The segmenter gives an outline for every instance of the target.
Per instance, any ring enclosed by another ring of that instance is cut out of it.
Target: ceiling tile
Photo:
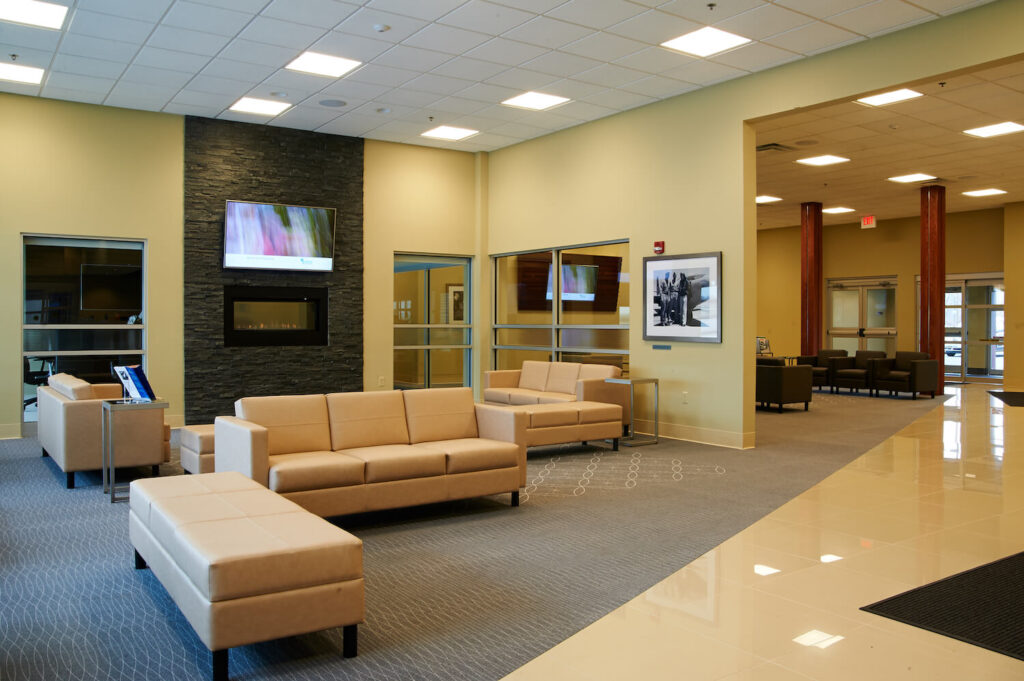
[[[506,7],[482,0],[471,0],[438,20],[440,23],[496,36],[524,23],[533,17],[532,13]]]
[[[144,46],[135,57],[134,63],[139,65],[176,70],[193,73],[201,70],[210,61],[208,57],[148,46]]]
[[[68,33],[141,44],[150,34],[153,29],[153,23],[83,10],[78,10],[73,13],[68,29]],[[55,32],[59,38],[59,32]]]
[[[587,98],[586,101],[598,105],[621,111],[626,110],[651,103],[658,100],[654,98],[644,95],[627,92],[619,90],[608,90]]]
[[[466,53],[466,56],[511,66],[517,66],[549,51],[544,48],[502,38],[495,38]]]
[[[430,108],[433,110],[463,114],[471,114],[482,110],[489,107],[489,104],[476,100],[467,99],[459,97],[447,97],[433,103]]]
[[[118,79],[125,70],[125,63],[60,54],[53,61],[52,69],[67,73],[113,79]],[[18,62],[30,63],[22,57]]]
[[[601,65],[600,61],[576,55],[567,54],[562,52],[548,52],[542,56],[524,63],[523,67],[532,70],[564,77],[568,77]]]
[[[428,71],[450,60],[453,55],[402,45],[397,45],[376,59],[375,64],[418,71]]]
[[[191,80],[192,75],[184,72],[137,65],[132,65],[125,70],[121,80],[125,82],[133,82],[178,90]]]
[[[485,34],[454,27],[437,24],[431,24],[404,41],[403,44],[458,55],[489,40],[492,37]]]
[[[115,97],[121,102],[125,102],[133,96],[151,102],[159,101],[160,103],[157,109],[169,102],[180,90],[180,88],[146,84],[142,83],[131,83],[123,81],[115,85],[108,96],[108,102]],[[118,106],[129,106],[127,103],[118,104]]]
[[[419,75],[419,72],[406,69],[394,68],[376,64],[367,64],[354,72],[345,79],[359,82],[396,87],[401,85]]]
[[[351,136],[362,136],[372,130],[379,125],[380,121],[375,118],[348,113],[334,119],[317,129],[318,132]]]
[[[604,86],[571,79],[565,79],[556,81],[549,86],[553,93],[568,97],[575,100],[579,100],[592,95],[602,92],[607,88]]]
[[[314,130],[333,120],[341,115],[340,110],[321,107],[294,106],[281,114],[269,123],[271,125],[289,127],[307,130]]]
[[[640,51],[648,47],[644,43],[608,33],[596,32],[579,40],[562,47],[560,51],[583,56],[602,61],[613,61]]]
[[[500,4],[519,9],[540,14],[547,12],[564,3],[567,0],[498,0]]]
[[[252,20],[245,29],[238,34],[238,38],[289,48],[300,51],[305,49],[311,44],[325,35],[324,29],[305,25],[261,16]]]
[[[745,75],[747,72],[728,66],[708,61],[699,60],[690,64],[666,72],[661,75],[692,83],[706,85]]]
[[[52,51],[44,50],[39,50],[31,48],[19,47],[16,54],[18,54],[17,63],[23,65],[46,69],[50,68],[50,65],[55,56]],[[75,72],[65,69],[58,69],[68,72]],[[122,69],[125,64],[121,63]]]
[[[335,0],[274,0],[261,12],[262,16],[304,24],[322,29],[333,27],[359,9],[359,5],[346,2],[339,2]]]
[[[50,71],[44,79],[44,96],[48,87],[96,93],[106,95],[116,82],[114,79],[85,76],[55,71]]]
[[[516,122],[505,122],[500,125],[492,129],[492,133],[517,138],[523,140],[547,134],[545,129]],[[609,110],[609,113],[615,113]]]
[[[507,122],[526,122],[531,112],[498,105],[493,105],[476,113],[452,118],[449,122],[459,121],[460,125],[479,130],[495,128]]]
[[[795,10],[807,15],[820,19],[842,12],[869,4],[875,0],[774,0],[775,4]]]
[[[230,37],[166,26],[158,26],[148,41],[148,45],[168,49],[176,49],[196,54],[211,56],[218,54],[230,41]]]
[[[513,88],[525,91],[543,91],[549,94],[565,96],[548,88],[560,78],[552,75],[526,69],[512,68],[485,80],[491,84]]]
[[[369,101],[393,89],[388,85],[365,83],[355,81],[350,78],[345,78],[330,85],[322,91],[323,98],[340,98],[347,101]]]
[[[835,27],[820,23],[812,23],[765,39],[764,42],[788,50],[806,55],[815,53],[823,49],[841,45],[859,39],[857,34]]]
[[[247,94],[254,84],[252,83],[208,76],[204,75],[196,75],[188,85],[188,89],[192,91],[208,93],[232,98],[232,102],[239,97]]]
[[[234,39],[218,56],[226,59],[273,67],[278,68],[288,63],[297,56],[295,50],[278,46],[262,43],[239,39]]]
[[[557,108],[558,114],[566,117],[584,121],[589,120],[593,120],[617,113],[618,109],[606,107],[584,101],[572,101]]]
[[[41,29],[4,22],[0,22],[0,45],[7,46],[25,47],[53,52],[56,48],[61,41],[61,32]]]
[[[77,8],[94,11],[127,18],[153,22],[157,22],[171,5],[174,0],[146,0],[146,2],[139,2],[139,0],[78,0]]]
[[[773,5],[763,5],[714,24],[715,27],[750,39],[756,40],[811,23],[813,19],[805,15]]]
[[[405,117],[412,116],[417,113],[417,109],[398,105],[386,105],[375,101],[366,103],[352,110],[353,113],[370,117],[377,117],[380,121],[380,125],[385,125],[404,116]],[[417,122],[417,126],[425,123],[425,116],[423,122]]]
[[[661,47],[653,47],[615,61],[617,65],[657,74],[696,61],[696,58]]]
[[[601,30],[613,25],[618,24],[647,10],[642,6],[621,0],[606,0],[596,4],[593,0],[571,0],[547,13],[549,16],[592,28]]]
[[[250,14],[243,13],[182,0],[178,0],[167,13],[162,22],[164,25],[229,36],[235,36],[252,18]]]
[[[190,89],[184,89],[177,94],[171,102],[174,103],[204,107],[211,112],[219,112],[228,107],[237,100],[237,96],[233,96],[221,93],[203,92]]]
[[[397,14],[373,10],[364,7],[336,26],[335,30],[365,37],[396,43],[400,42],[426,26],[428,22]],[[375,31],[374,26],[389,26],[388,30],[381,32]]]
[[[504,37],[530,44],[555,49],[592,33],[592,29],[543,16],[539,16],[505,33]]]
[[[309,50],[359,61],[366,63],[393,47],[392,43],[339,32],[330,32],[310,46]]]
[[[432,73],[471,80],[485,80],[507,70],[507,66],[486,61],[465,57],[457,57],[435,68]]]
[[[95,104],[101,104],[106,97],[106,93],[47,86],[42,88],[42,96],[55,99]],[[32,94],[39,93],[39,86],[31,86]],[[29,91],[22,93],[15,90],[5,88],[5,91],[14,92],[21,94],[29,94]]]
[[[250,82],[260,82],[276,71],[275,67],[221,58],[212,59],[202,70],[201,74],[210,76]]]
[[[70,54],[114,61],[129,62],[140,49],[138,45],[86,36],[67,34],[61,43],[61,53]]]
[[[798,59],[801,55],[762,43],[752,43],[713,58],[712,61],[747,71],[753,72],[769,68]]]
[[[404,84],[402,88],[408,88],[414,90],[425,92],[434,93],[438,95],[436,99],[441,97],[439,96],[450,95],[459,92],[474,84],[473,81],[431,74],[424,74]]]
[[[407,0],[373,0],[367,3],[367,8],[405,15],[426,21],[433,21],[443,16],[466,2],[466,0],[418,0],[414,3]]]
[[[691,90],[697,89],[698,85],[660,76],[649,76],[636,81],[622,85],[619,89],[660,99],[675,96]]]
[[[592,69],[576,74],[575,78],[582,81],[604,86],[609,87],[616,87],[626,83],[633,82],[647,75],[641,72],[611,64],[603,64]]]
[[[713,8],[709,8],[709,3],[705,0],[674,0],[658,7],[662,11],[672,13],[702,25],[709,25],[729,18],[735,15],[768,4],[763,0],[733,0],[715,3]]]
[[[267,0],[196,0],[197,2],[223,8],[228,9],[256,14],[267,5]]]
[[[416,122],[401,120],[396,120],[388,116],[382,116],[383,122],[375,131],[383,134],[394,133],[398,133],[411,136],[416,136],[432,127],[433,123],[425,120],[422,122]]]
[[[337,79],[283,69],[278,69],[260,85],[266,85],[275,90],[286,90],[290,96],[289,100],[294,99],[294,93],[302,92],[304,97],[324,89],[336,81]]]
[[[934,18],[933,14],[917,8],[899,0],[877,0],[876,2],[836,15],[829,17],[828,22],[853,32],[868,36],[883,32],[894,27],[925,19]]]
[[[698,29],[701,25],[675,15],[655,10],[650,10],[607,28],[608,32],[632,38],[636,40],[659,45],[666,41]]]
[[[494,103],[503,101],[521,93],[515,89],[480,83],[471,86],[459,92],[459,97],[464,98],[481,100],[481,101]]]
[[[972,0],[968,1],[960,0],[915,0],[915,4],[927,10],[947,15],[982,5],[992,1],[993,0]]]
[[[423,92],[401,88],[394,88],[375,98],[376,101],[388,105],[399,105],[405,107],[412,107],[419,109],[430,106],[440,98],[437,94],[429,92]]]

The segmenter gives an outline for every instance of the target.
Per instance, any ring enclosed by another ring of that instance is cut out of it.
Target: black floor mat
[[[988,393],[999,399],[1009,406],[1024,406],[1024,392],[1018,392],[994,391],[988,391]]]
[[[1024,660],[1024,582],[1024,553],[1019,553],[861,608],[866,611],[950,637],[1019,659]]]

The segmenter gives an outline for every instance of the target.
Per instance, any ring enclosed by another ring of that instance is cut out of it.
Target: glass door
[[[845,349],[851,356],[858,350],[879,350],[891,355],[894,351],[896,342],[895,284],[887,280],[860,280],[849,279],[845,280],[832,280],[828,281],[829,324],[828,333],[831,349]]]
[[[1000,379],[1003,374],[1004,299],[1005,290],[1002,278],[970,279],[958,280],[948,279],[946,284],[945,309],[944,363],[946,376],[961,380],[968,378]]]

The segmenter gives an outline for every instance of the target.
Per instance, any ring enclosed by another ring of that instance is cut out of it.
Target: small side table
[[[128,495],[117,497],[115,478],[114,416],[116,412],[123,411],[153,409],[165,409],[169,407],[169,403],[158,399],[150,402],[122,399],[102,400],[101,428],[102,432],[102,466],[103,490],[105,494],[109,492],[111,503],[128,501]]]
[[[638,446],[658,443],[659,434],[658,427],[658,416],[659,382],[657,378],[606,378],[604,382],[608,383],[630,385],[630,391],[629,435],[619,440],[623,446]],[[635,387],[639,384],[652,384],[654,388],[654,432],[653,436],[648,435],[638,436],[635,431]]]

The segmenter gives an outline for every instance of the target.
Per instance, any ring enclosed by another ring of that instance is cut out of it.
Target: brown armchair
[[[802,402],[807,412],[812,396],[812,366],[806,365],[785,366],[785,361],[779,358],[758,358],[756,369],[756,385],[755,392],[757,402],[766,407],[777,403],[779,413],[783,411],[783,404]]]
[[[874,367],[873,360],[884,359],[887,354],[883,351],[876,351],[858,350],[853,357],[833,357],[829,359],[829,367],[831,375],[831,391],[836,392],[838,388],[845,387],[849,388],[851,392],[859,392],[859,388],[866,388],[873,392],[874,382]]]
[[[933,399],[938,388],[939,360],[930,358],[929,353],[900,351],[895,353],[894,358],[872,360],[874,376],[874,392],[876,396],[882,390],[889,390],[890,395],[896,395],[900,392],[910,392],[915,400],[918,393],[929,393]]]
[[[797,356],[796,365],[810,365],[812,368],[812,385],[822,387],[831,385],[831,376],[829,370],[829,359],[833,357],[843,357],[847,356],[847,351],[838,349],[821,349],[816,355],[804,356]]]

